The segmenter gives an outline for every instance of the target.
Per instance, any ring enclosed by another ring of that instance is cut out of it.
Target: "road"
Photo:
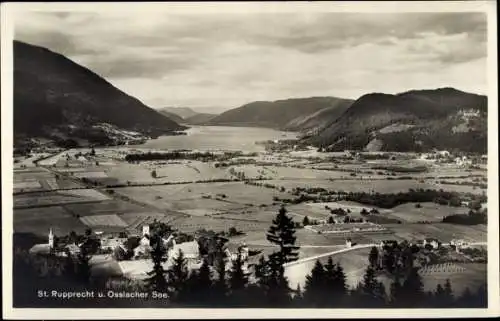
[[[302,259],[292,262],[284,264],[284,267],[292,266],[321,258],[337,254],[348,252],[354,250],[376,246],[379,248],[380,244],[376,244],[372,243],[373,244],[360,244],[352,246],[352,247],[320,254]],[[487,242],[475,242],[471,243],[467,243],[471,246],[487,246]],[[451,244],[449,243],[442,243],[442,246],[448,246]],[[308,247],[306,246],[300,246],[303,247]]]
[[[287,267],[303,263],[325,257],[337,254],[348,252],[354,250],[373,247],[374,246],[379,246],[379,244],[375,244],[371,243],[373,244],[361,244],[355,245],[351,247],[338,250],[320,254],[302,259],[292,262],[284,264],[285,265],[282,266]]]

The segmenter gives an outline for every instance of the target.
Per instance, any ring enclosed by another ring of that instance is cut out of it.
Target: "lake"
[[[265,150],[263,146],[254,143],[258,141],[285,139],[293,139],[297,138],[298,133],[280,131],[267,128],[247,127],[209,126],[193,126],[186,131],[187,135],[171,136],[162,136],[156,139],[150,140],[136,147],[158,149],[179,149],[202,150],[237,150],[247,152],[256,152]]]

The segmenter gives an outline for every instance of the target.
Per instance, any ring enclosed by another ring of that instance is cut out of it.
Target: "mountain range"
[[[295,131],[308,129],[323,125],[326,119],[322,120],[322,116],[339,114],[346,110],[352,102],[352,100],[333,97],[313,97],[309,98],[301,98],[272,101],[261,101],[253,102],[225,112],[212,119],[207,123],[211,125],[250,126],[255,127],[267,127],[285,130]]]
[[[13,46],[14,56],[14,131],[15,137],[42,137],[52,139],[62,139],[75,138],[82,140],[97,142],[101,140],[109,140],[111,134],[103,128],[113,127],[115,134],[121,130],[132,131],[147,136],[156,136],[170,133],[186,128],[145,105],[137,99],[128,95],[88,69],[59,54],[42,47],[32,45],[15,40]]]
[[[166,107],[158,110],[159,112],[173,120],[179,123],[183,123],[193,125],[202,125],[208,122],[213,118],[218,115],[213,113],[208,113],[196,111],[189,107]],[[199,108],[199,110],[203,110],[203,108]]]
[[[354,149],[403,151],[426,151],[432,149],[451,149],[472,152],[486,152],[487,142],[487,97],[457,90],[453,88],[440,88],[431,90],[413,90],[395,95],[375,93],[365,95],[356,100],[344,113],[328,126],[317,133],[305,139],[308,143],[331,150],[337,151],[347,149]]]
[[[478,152],[485,153],[487,144],[487,97],[465,92],[450,87],[424,90],[413,90],[398,94],[368,93],[355,100],[335,97],[314,97],[252,102],[218,114],[202,112],[209,109],[182,107],[168,107],[154,110],[120,90],[93,72],[61,55],[44,48],[14,41],[14,137],[43,137],[51,139],[62,139],[75,138],[92,142],[106,141],[110,143],[118,136],[126,136],[134,132],[145,137],[172,134],[187,127],[183,125],[242,126],[265,127],[302,133],[301,143],[315,146],[328,151],[357,150],[424,151],[436,148]]]

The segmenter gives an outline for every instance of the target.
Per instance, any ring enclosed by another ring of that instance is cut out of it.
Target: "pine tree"
[[[462,294],[458,299],[457,301],[458,305],[459,306],[463,308],[470,308],[475,307],[474,304],[474,300],[475,298],[469,287],[466,287]]]
[[[441,308],[445,306],[444,301],[444,290],[441,284],[438,284],[434,293],[433,294],[433,300],[434,298],[433,306],[438,307],[436,308]]]
[[[385,302],[385,291],[384,287],[376,278],[375,271],[373,267],[369,265],[366,270],[360,289],[360,300],[359,304],[364,308],[379,308],[383,306]]]
[[[218,255],[216,258],[216,267],[217,277],[215,281],[214,281],[212,297],[213,301],[212,302],[217,305],[223,305],[226,301],[227,291],[228,293],[226,274],[226,264],[222,255]]]
[[[444,295],[445,301],[444,299],[445,307],[452,307],[454,303],[454,297],[453,292],[449,278],[448,280],[447,278],[445,283],[444,290]]]
[[[230,297],[233,303],[237,305],[244,304],[249,299],[245,295],[245,291],[248,284],[248,274],[243,271],[243,261],[240,254],[238,254],[236,259],[232,263],[232,267],[229,276],[229,282]]]
[[[433,305],[439,308],[448,308],[453,307],[455,301],[454,298],[453,293],[449,279],[447,279],[445,284],[444,287],[440,284],[438,284],[435,291],[433,295],[434,300]]]
[[[279,253],[272,253],[267,260],[263,257],[260,258],[258,263],[255,268],[255,276],[257,280],[257,285],[261,294],[262,292],[262,298],[261,305],[275,308],[288,306],[291,302],[290,292],[291,292],[287,279],[284,275],[284,270]]]
[[[487,288],[483,283],[478,289],[475,296],[476,297],[475,304],[477,307],[486,308],[488,305],[488,301]]]
[[[347,285],[346,276],[342,267],[339,262],[336,266],[336,281],[334,291],[340,296],[344,296],[347,292]]]
[[[167,282],[169,295],[172,301],[180,302],[184,302],[188,300],[186,296],[188,288],[187,288],[189,273],[187,267],[187,262],[184,256],[183,251],[179,249],[178,254],[174,258],[172,264],[167,271]]]
[[[378,247],[373,246],[369,254],[369,263],[374,269],[378,269],[379,252],[377,248]]]
[[[298,252],[299,247],[295,246],[296,239],[295,232],[295,225],[293,221],[287,214],[286,209],[282,206],[279,211],[268,231],[266,237],[268,241],[279,246],[280,247],[279,256],[278,256],[282,263],[282,264],[294,261],[298,259]]]
[[[410,307],[421,307],[425,302],[425,294],[423,288],[423,284],[421,276],[419,275],[418,268],[412,268],[404,281],[402,285],[400,296],[401,301],[405,308]]]
[[[396,308],[400,308],[404,306],[403,302],[401,302],[401,298],[400,296],[402,292],[402,287],[400,277],[396,275],[393,280],[391,284],[390,291],[390,303],[391,307]]]
[[[236,259],[232,261],[232,266],[229,277],[229,286],[231,291],[237,291],[243,289],[248,283],[248,275],[243,270],[243,261],[240,254],[238,254]]]
[[[327,306],[328,296],[326,291],[327,287],[325,283],[326,273],[324,267],[319,260],[316,260],[315,264],[310,274],[306,276],[306,279],[304,291],[304,300],[306,305],[310,307],[314,307],[319,308]]]
[[[77,256],[76,267],[76,275],[78,280],[83,284],[89,284],[91,275],[91,269],[89,261],[90,261],[90,256],[87,251],[85,247],[81,247],[80,251]]]
[[[303,303],[303,292],[299,283],[295,292],[295,295],[293,299],[293,303],[295,307],[300,307]]]
[[[166,273],[163,267],[163,263],[168,259],[165,256],[166,251],[161,243],[161,239],[157,235],[153,235],[150,240],[150,244],[152,248],[150,253],[153,264],[153,270],[148,273],[148,277],[146,281],[146,287],[152,291],[154,291],[162,293],[166,293],[168,289],[168,285],[166,279]]]
[[[189,286],[189,292],[191,297],[190,301],[194,302],[196,305],[205,306],[209,306],[211,299],[211,293],[213,285],[212,278],[212,274],[208,262],[205,258],[199,270],[192,273],[190,277]]]
[[[347,291],[346,278],[342,266],[338,263],[334,264],[332,259],[333,258],[329,257],[327,263],[324,267],[325,271],[325,278],[324,283],[325,287],[325,291],[324,295],[328,297],[328,307],[339,307],[343,306],[346,302],[345,302]]]

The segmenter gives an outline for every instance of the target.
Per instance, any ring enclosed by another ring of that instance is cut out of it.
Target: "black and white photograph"
[[[498,313],[498,111],[496,65],[496,1],[370,2],[276,3],[127,3],[115,4],[23,3],[2,5],[2,201],[3,260],[11,287],[3,292],[13,310],[51,310],[58,319],[57,309],[122,309],[121,318],[134,309],[250,309],[332,309],[390,311],[404,308],[406,317],[417,311],[464,310],[457,315]]]

